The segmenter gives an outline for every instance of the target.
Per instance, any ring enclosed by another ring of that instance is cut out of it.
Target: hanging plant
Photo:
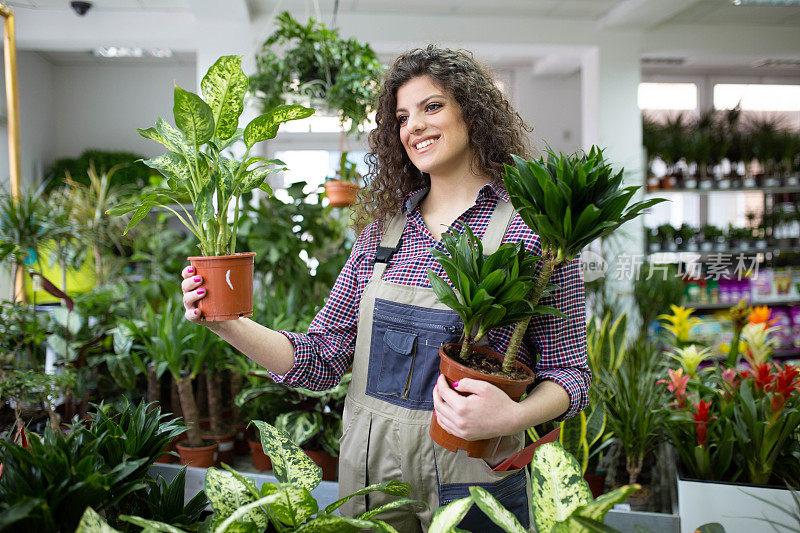
[[[256,56],[256,73],[250,77],[249,89],[256,95],[265,110],[281,104],[304,103],[319,109],[321,103],[333,113],[337,114],[343,126],[349,122],[348,133],[357,133],[359,126],[366,122],[375,102],[384,68],[369,45],[352,38],[346,40],[339,36],[338,29],[329,29],[323,24],[311,18],[305,26],[296,20],[286,11],[276,17],[277,29],[264,41],[261,52]]]

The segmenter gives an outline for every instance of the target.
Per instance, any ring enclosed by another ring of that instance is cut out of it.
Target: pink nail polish
[[[193,267],[189,267],[187,270],[188,273],[190,274],[194,273],[194,269]]]
[[[201,277],[199,276],[195,276],[193,279],[194,282],[199,282],[201,281]]]
[[[454,387],[454,388],[458,386],[460,380],[456,380],[458,381],[453,382],[452,386]]]
[[[201,288],[197,290],[197,294],[203,294],[205,293],[205,289]]]

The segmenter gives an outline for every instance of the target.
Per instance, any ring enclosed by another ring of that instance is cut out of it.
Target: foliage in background
[[[131,185],[139,188],[148,184],[149,178],[153,171],[140,162],[144,157],[137,153],[96,150],[85,150],[80,156],[73,158],[62,158],[55,161],[45,174],[45,191],[49,192],[63,185],[67,175],[77,182],[87,186],[91,183],[88,176],[89,169],[92,164],[99,173],[104,173],[117,166],[115,185]]]
[[[684,282],[678,274],[677,265],[655,265],[649,262],[642,265],[633,282],[633,290],[634,300],[641,319],[641,325],[640,336],[645,336],[651,323],[655,321],[659,314],[665,313],[673,305],[681,306],[684,299]]]
[[[346,39],[340,37],[338,29],[331,29],[311,18],[305,26],[293,18],[286,10],[274,18],[278,27],[264,42],[260,53],[256,54],[256,72],[250,78],[249,88],[261,102],[264,111],[281,104],[298,102],[315,105],[316,101],[323,100],[330,110],[337,113],[343,125],[349,121],[349,133],[356,133],[360,125],[366,121],[377,99],[377,95],[384,68],[369,45],[360,43],[354,38]]]

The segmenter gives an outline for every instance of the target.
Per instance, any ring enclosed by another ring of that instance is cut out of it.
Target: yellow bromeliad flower
[[[669,356],[679,362],[688,375],[692,377],[696,377],[700,363],[712,355],[711,348],[701,348],[694,344],[684,348],[676,348],[674,353],[669,353]]]
[[[774,350],[779,346],[780,342],[778,338],[771,338],[770,334],[778,330],[778,327],[768,327],[766,323],[749,323],[742,329],[742,338],[747,346],[746,358],[753,366],[767,362],[771,357]]]
[[[689,316],[696,310],[693,308],[686,308],[682,306],[677,306],[673,304],[670,306],[673,314],[662,314],[657,317],[667,322],[663,327],[675,337],[676,344],[684,344],[688,342],[691,329],[702,322],[699,318]]]

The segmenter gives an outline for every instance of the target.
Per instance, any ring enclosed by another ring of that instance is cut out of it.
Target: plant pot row
[[[800,174],[794,174],[788,175],[764,174],[742,176],[734,175],[717,178],[711,177],[701,178],[697,176],[679,176],[669,175],[658,177],[650,175],[647,179],[647,191],[682,189],[719,190],[750,188],[791,187],[800,186]]]

